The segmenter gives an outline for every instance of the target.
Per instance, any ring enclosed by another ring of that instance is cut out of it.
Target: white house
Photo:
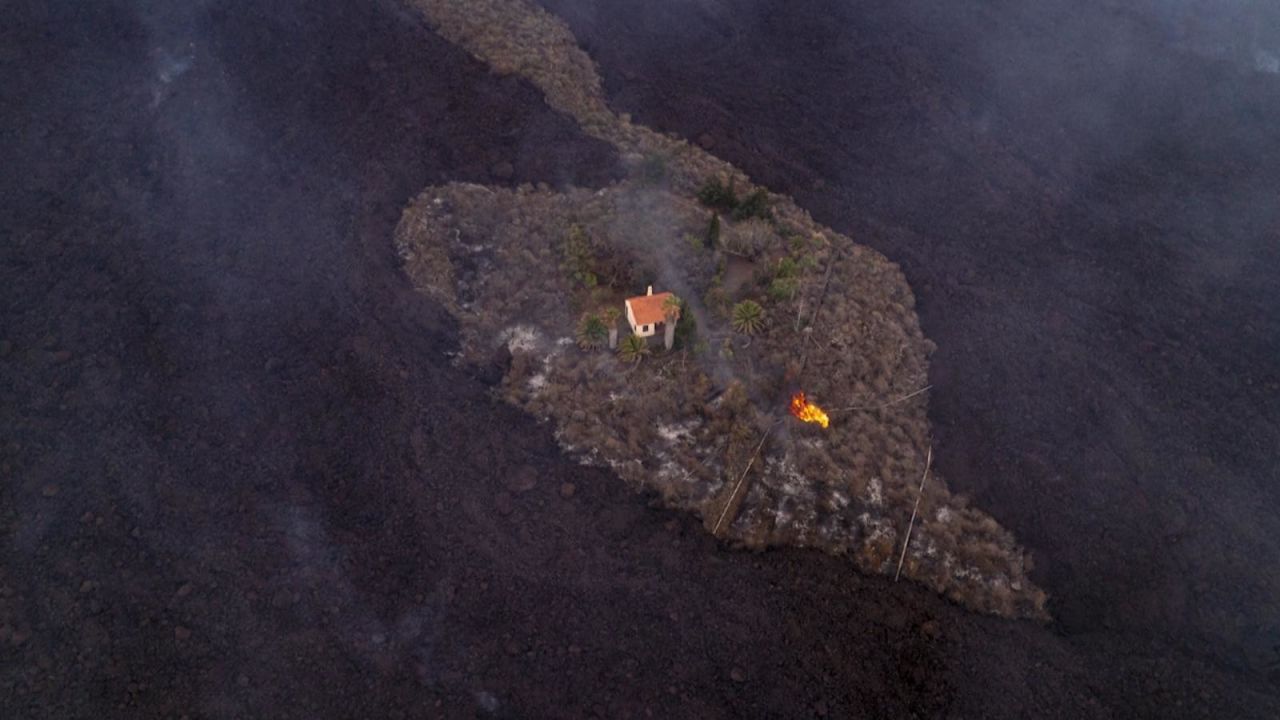
[[[669,292],[654,294],[652,286],[648,286],[646,295],[629,298],[625,300],[625,311],[627,319],[633,334],[643,337],[652,337],[665,322],[665,315],[664,304],[673,294]]]

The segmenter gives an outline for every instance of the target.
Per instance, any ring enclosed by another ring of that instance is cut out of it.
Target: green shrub
[[[618,355],[621,360],[628,363],[637,364],[646,356],[650,354],[646,339],[640,336],[632,334],[627,336],[620,342],[618,350]]]
[[[581,225],[573,224],[562,245],[561,251],[562,257],[562,268],[570,279],[579,283],[584,287],[590,288],[596,286],[598,281],[594,271],[595,258],[590,239]]]
[[[731,318],[731,323],[735,331],[747,335],[753,335],[763,328],[764,322],[764,310],[758,303],[752,300],[744,300],[734,305]]]
[[[721,225],[718,213],[712,213],[705,235],[703,244],[706,249],[715,249],[719,243],[721,232]]]
[[[734,208],[730,216],[737,222],[751,218],[770,219],[771,214],[767,192],[763,189],[758,189]]]
[[[774,302],[793,298],[799,287],[800,264],[790,256],[781,257],[775,266],[772,279],[768,281],[768,295]]]
[[[776,264],[774,276],[777,279],[795,278],[799,272],[799,266],[796,260],[789,256],[780,258]]]
[[[698,200],[707,207],[726,212],[732,211],[738,207],[739,202],[735,190],[732,178],[727,186],[717,177],[713,177],[703,184],[697,193]]]
[[[594,350],[603,346],[608,341],[608,325],[596,314],[587,314],[581,318],[576,330],[576,336],[579,347],[584,350]]]
[[[770,283],[767,291],[770,298],[775,301],[780,301],[792,298],[795,294],[799,287],[799,279],[795,277],[780,276],[776,276]]]
[[[688,312],[687,303],[681,299],[679,317],[675,331],[674,347],[687,349],[694,348],[698,345],[698,326],[692,312]]]

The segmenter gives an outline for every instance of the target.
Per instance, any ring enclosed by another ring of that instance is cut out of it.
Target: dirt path
[[[487,385],[451,366],[452,332],[443,312],[413,293],[395,263],[390,234],[403,203],[423,186],[452,179],[604,183],[617,167],[606,148],[581,136],[523,83],[493,76],[390,4],[319,1],[173,11],[145,3],[19,4],[0,29],[0,167],[0,368],[0,703],[8,717],[581,717],[904,716],[1099,716],[1147,711],[1177,701],[1189,712],[1243,717],[1273,701],[1232,677],[1177,661],[1112,659],[1111,649],[1070,646],[1036,626],[973,617],[918,589],[858,576],[839,560],[805,553],[722,553],[691,520],[652,510],[608,476],[561,458],[547,429],[489,398]]]

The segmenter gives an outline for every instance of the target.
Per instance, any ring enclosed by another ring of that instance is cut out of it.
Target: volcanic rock
[[[514,493],[524,493],[535,488],[537,484],[537,472],[531,467],[525,466],[508,476],[505,484],[508,490]]]
[[[505,181],[511,179],[514,175],[514,168],[511,162],[506,161],[502,161],[493,165],[490,169],[490,174],[496,179]]]
[[[495,498],[495,507],[498,513],[504,516],[509,515],[514,511],[512,496],[507,492],[499,492]]]

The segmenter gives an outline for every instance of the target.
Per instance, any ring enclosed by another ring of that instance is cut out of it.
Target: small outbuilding
[[[633,334],[643,337],[653,336],[666,321],[666,311],[664,305],[673,295],[669,292],[665,292],[654,294],[652,286],[648,286],[646,295],[629,298],[625,300],[625,314]]]

